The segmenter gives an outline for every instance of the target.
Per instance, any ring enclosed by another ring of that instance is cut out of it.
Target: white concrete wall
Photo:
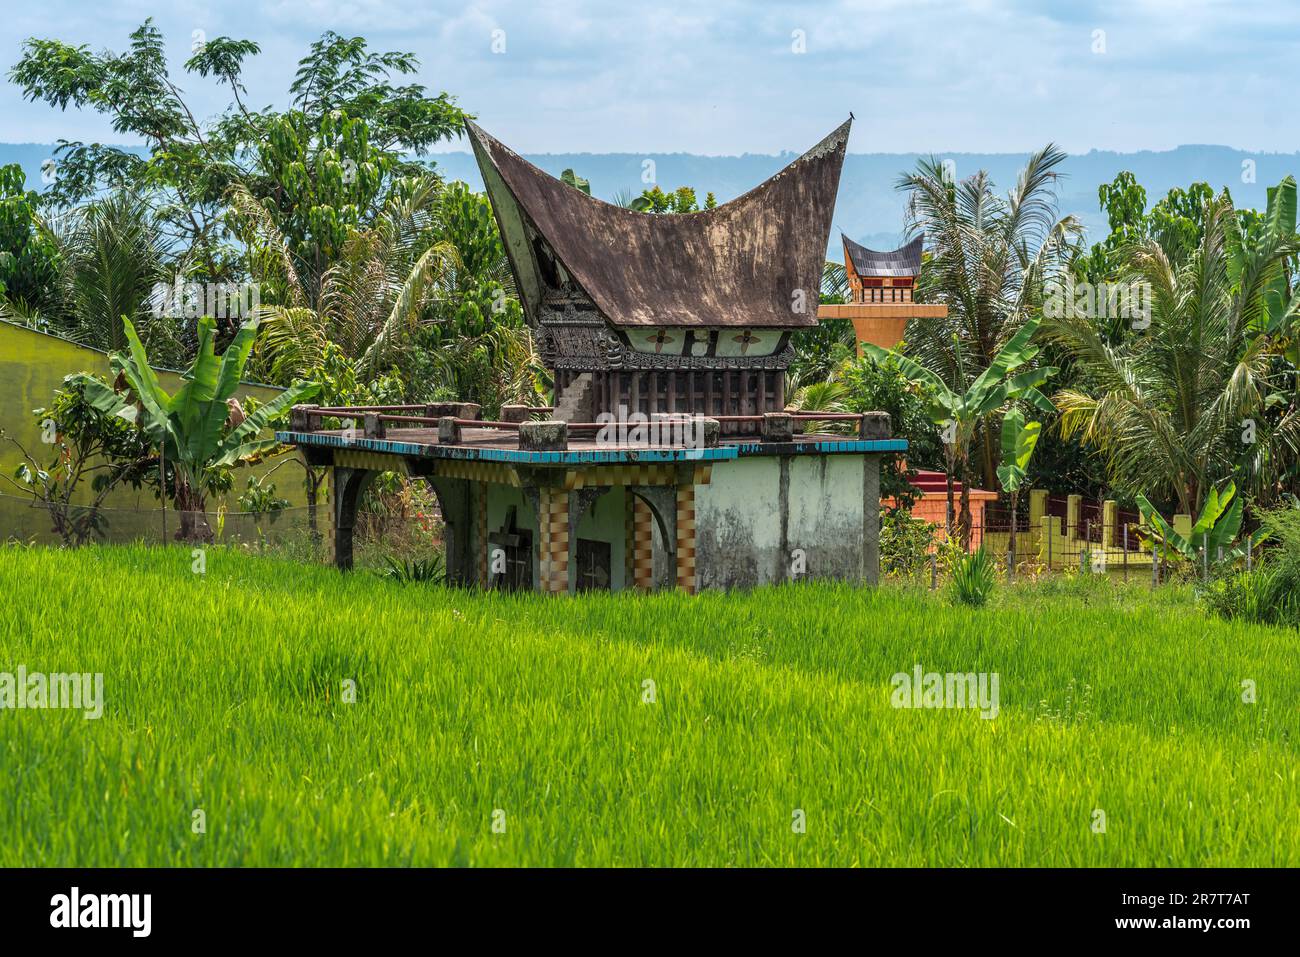
[[[711,484],[696,488],[697,566],[701,588],[749,587],[799,578],[859,579],[862,573],[864,478],[864,456],[848,454],[750,457],[713,465]],[[796,562],[803,562],[803,573],[796,573]]]

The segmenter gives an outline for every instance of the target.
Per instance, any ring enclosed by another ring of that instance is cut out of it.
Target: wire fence
[[[42,544],[78,545],[99,543],[116,544],[143,543],[168,544],[179,541],[237,545],[279,545],[298,540],[309,541],[325,533],[328,521],[328,508],[317,507],[314,517],[308,507],[287,507],[260,512],[235,511],[217,504],[201,513],[151,507],[93,506],[78,504],[45,503],[35,498],[0,493],[0,542],[12,540]]]
[[[923,571],[929,570],[934,587],[943,570],[956,557],[982,547],[995,559],[1008,580],[1051,573],[1072,573],[1106,575],[1125,582],[1149,582],[1154,586],[1177,577],[1210,577],[1229,566],[1251,568],[1258,550],[1249,536],[1233,548],[1207,548],[1194,543],[1193,555],[1186,555],[1151,537],[1140,521],[1126,520],[1105,525],[1098,508],[1096,518],[1082,517],[1077,523],[1068,523],[1060,516],[1049,514],[1036,523],[1018,515],[1013,536],[1009,515],[986,508],[985,521],[972,523],[968,544],[956,539],[949,544],[944,526],[936,526]]]

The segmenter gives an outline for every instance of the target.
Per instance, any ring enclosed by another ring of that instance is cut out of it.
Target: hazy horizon
[[[1090,0],[1046,9],[1023,0],[995,4],[981,0],[821,0],[809,4],[735,2],[618,7],[582,0],[543,5],[513,0],[408,4],[379,0],[231,0],[220,5],[183,0],[155,10],[140,2],[108,5],[80,0],[53,0],[9,9],[0,28],[0,59],[7,71],[20,57],[22,40],[33,36],[121,51],[129,33],[153,12],[174,72],[200,117],[212,117],[227,103],[217,83],[182,73],[192,44],[223,35],[256,40],[263,51],[248,61],[245,78],[250,104],[282,107],[297,60],[324,30],[367,37],[373,50],[410,50],[423,60],[416,81],[452,95],[498,137],[525,153],[689,153],[706,156],[770,155],[804,150],[853,111],[858,119],[851,150],[864,153],[1024,153],[1053,140],[1071,153],[1169,151],[1179,145],[1225,144],[1262,155],[1300,151],[1300,131],[1278,121],[1279,91],[1292,85],[1300,70],[1293,48],[1300,33],[1300,10],[1268,5],[1231,5],[1220,0]],[[0,142],[42,144],[61,138],[104,142],[116,139],[106,118],[87,110],[58,111],[23,99],[17,86],[0,84]],[[464,149],[462,141],[442,145],[444,150]]]

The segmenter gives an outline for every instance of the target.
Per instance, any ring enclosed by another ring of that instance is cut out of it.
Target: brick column
[[[632,502],[631,565],[631,586],[641,591],[649,591],[654,589],[653,535],[654,518],[649,505],[643,499],[628,492],[628,495]]]
[[[695,488],[693,484],[677,485],[676,504],[676,584],[678,589],[688,594],[695,594],[697,589],[696,578],[696,535]]]
[[[540,584],[543,592],[563,594],[569,592],[569,557],[570,541],[569,518],[569,495],[567,491],[543,486],[539,491]]]
[[[487,588],[489,583],[489,565],[488,520],[487,483],[481,482],[470,485],[475,501],[475,532],[476,578],[479,588]]]

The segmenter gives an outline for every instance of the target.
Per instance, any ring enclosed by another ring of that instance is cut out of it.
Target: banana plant
[[[1041,433],[1041,423],[1037,421],[1026,422],[1023,413],[1014,405],[1003,417],[1001,440],[1002,450],[1002,462],[997,468],[997,474],[1003,489],[1009,493],[1011,504],[1011,517],[1009,539],[1009,551],[1015,556],[1017,516],[1019,493],[1027,477],[1027,468]]]
[[[1042,318],[1036,316],[1028,319],[995,356],[991,363],[959,392],[934,372],[902,354],[867,343],[861,344],[864,353],[878,363],[895,355],[898,369],[911,381],[930,386],[930,418],[941,427],[947,468],[947,527],[950,538],[953,530],[954,468],[960,469],[962,481],[960,525],[963,545],[969,547],[971,527],[969,457],[970,445],[980,422],[1012,399],[1021,399],[1042,412],[1054,411],[1053,403],[1038,389],[1059,369],[1050,366],[1021,369],[1039,354],[1039,348],[1030,342]],[[968,381],[959,342],[954,341],[959,389]]]
[[[111,387],[95,377],[81,373],[72,380],[84,388],[87,401],[101,413],[119,417],[136,425],[172,467],[175,476],[174,501],[181,518],[177,539],[191,541],[212,539],[205,513],[206,497],[210,483],[220,470],[249,461],[279,446],[276,440],[257,438],[270,422],[299,401],[316,395],[317,385],[299,381],[248,415],[234,414],[238,404],[232,402],[256,336],[257,320],[246,321],[220,359],[214,354],[215,321],[207,316],[198,321],[198,352],[175,395],[165,392],[131,321],[123,317],[129,352],[110,356],[110,368],[121,386]]]
[[[1190,561],[1196,561],[1198,544],[1205,551],[1206,556],[1215,555],[1222,549],[1225,557],[1238,558],[1244,556],[1244,550],[1235,544],[1242,522],[1243,500],[1236,496],[1235,483],[1229,482],[1222,492],[1211,489],[1198,518],[1186,538],[1171,527],[1142,494],[1137,495],[1137,501],[1143,521],[1153,539],[1153,551],[1155,542],[1160,542]]]

